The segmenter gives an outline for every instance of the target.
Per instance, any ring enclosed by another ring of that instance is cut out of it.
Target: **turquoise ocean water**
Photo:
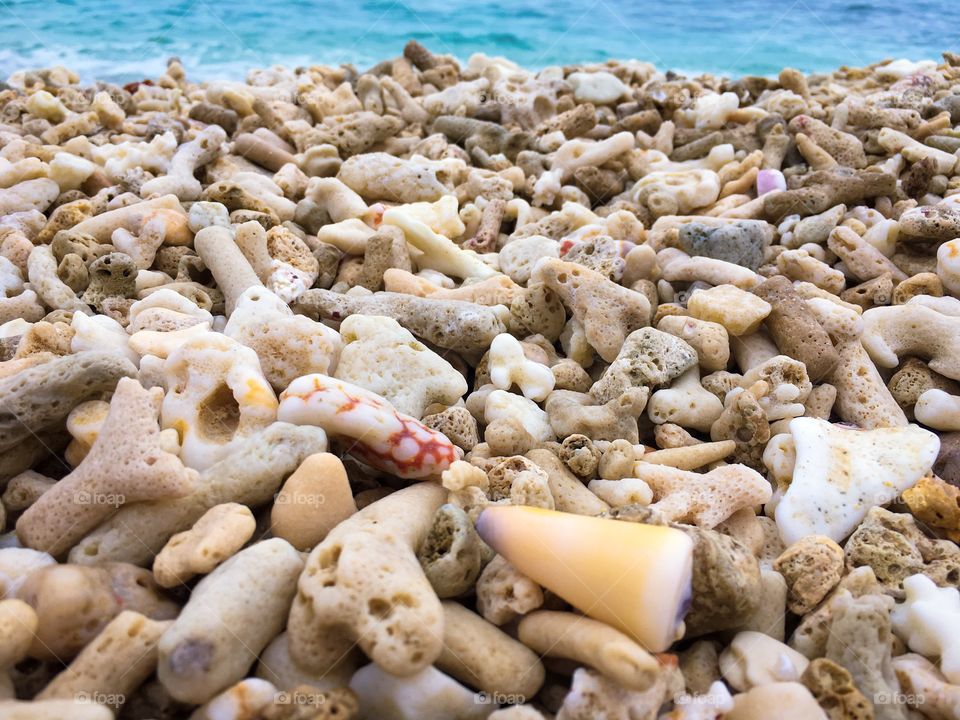
[[[464,59],[474,52],[504,55],[527,67],[631,57],[652,62],[660,68],[730,74],[771,74],[788,65],[807,71],[826,70],[842,64],[862,65],[888,57],[935,60],[943,49],[960,50],[960,26],[953,22],[957,6],[945,0],[748,0],[723,4],[690,0],[643,2],[620,0],[466,0],[230,0],[142,0],[0,0],[0,75],[5,77],[14,70],[60,63],[78,70],[85,79],[134,80],[162,72],[167,56],[180,56],[191,78],[242,77],[245,70],[254,66],[353,63],[361,68],[398,53],[407,39],[415,38],[437,52],[449,53]]]

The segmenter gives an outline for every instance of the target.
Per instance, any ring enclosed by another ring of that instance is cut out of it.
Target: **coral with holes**
[[[310,554],[299,582],[288,623],[291,656],[302,668],[322,674],[347,657],[357,645],[383,669],[398,676],[409,676],[431,665],[441,653],[443,616],[440,603],[415,554],[432,527],[434,513],[446,500],[446,491],[438,485],[421,483],[393,493],[368,506],[336,527]]]
[[[133,378],[123,378],[119,381],[102,428],[89,452],[77,468],[40,497],[17,521],[17,536],[24,546],[61,556],[88,532],[126,503],[182,497],[193,491],[198,478],[196,471],[186,468],[179,458],[162,448],[158,418],[162,396],[161,389],[146,390]]]
[[[249,436],[276,420],[278,403],[272,388],[263,376],[258,358],[254,351],[220,333],[204,332],[182,344],[166,359],[163,370],[167,391],[162,404],[161,415],[163,427],[176,429],[181,439],[181,457],[186,465],[198,470],[204,470],[226,456],[236,440]]]

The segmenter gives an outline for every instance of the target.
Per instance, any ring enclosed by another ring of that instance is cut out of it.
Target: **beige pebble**
[[[357,511],[345,468],[339,458],[329,453],[320,453],[308,456],[287,480],[278,494],[271,512],[271,523],[274,535],[285,539],[298,549],[304,551],[309,550],[322,541],[335,526]]]

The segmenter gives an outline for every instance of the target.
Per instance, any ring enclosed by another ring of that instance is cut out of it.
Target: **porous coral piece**
[[[884,273],[878,276],[842,291],[839,295],[843,301],[859,306],[864,310],[870,309],[872,307],[891,304],[894,287],[894,282],[890,273]]]
[[[865,239],[849,228],[841,225],[832,230],[828,242],[828,248],[842,260],[848,273],[858,280],[866,281],[885,274],[890,274],[893,281],[898,283],[907,279],[907,275],[888,258]]]
[[[692,643],[688,648],[677,653],[678,659],[678,667],[682,673],[687,692],[693,695],[702,695],[707,693],[712,685],[721,678],[719,665],[718,650],[719,643],[709,640],[699,640]]]
[[[330,373],[336,366],[342,347],[341,337],[335,330],[301,315],[294,315],[285,302],[268,289],[261,287],[250,287],[240,295],[223,331],[225,335],[250,348],[256,353],[264,376],[276,391],[283,391],[295,378],[314,372]]]
[[[685,618],[685,638],[695,637],[720,630],[737,627],[747,617],[757,610],[762,597],[760,568],[756,558],[749,548],[733,538],[715,531],[694,526],[678,525],[693,541],[693,570],[690,608]]]
[[[710,436],[713,441],[733,440],[736,444],[736,448],[730,459],[745,463],[753,467],[761,467],[760,460],[764,448],[771,435],[770,425],[764,409],[758,400],[769,392],[769,385],[763,381],[758,381],[748,388],[736,388],[726,393],[724,410],[711,427]]]
[[[196,200],[202,192],[202,186],[194,176],[200,168],[215,159],[220,151],[220,147],[226,139],[226,132],[218,125],[208,125],[191,140],[180,145],[171,159],[167,174],[153,179],[143,184],[141,188],[141,196],[146,197],[171,194],[176,196],[182,201]]]
[[[178,458],[163,450],[157,420],[163,393],[160,389],[146,390],[135,379],[123,378],[118,382],[109,413],[90,451],[79,466],[27,509],[17,522],[17,536],[25,546],[43,550],[55,556],[61,555],[124,503],[182,497],[192,491],[197,474],[185,468]]]
[[[440,598],[456,597],[465,593],[475,584],[483,566],[484,554],[483,546],[474,528],[473,523],[464,511],[453,504],[446,503],[437,510],[429,532],[417,549],[417,557],[429,582]]]
[[[788,127],[792,133],[802,133],[806,135],[832,157],[841,166],[857,169],[866,167],[867,161],[862,143],[856,136],[842,131],[806,114],[800,114],[791,119]]]
[[[477,580],[476,587],[478,611],[488,620],[497,625],[503,625],[519,615],[524,615],[541,606],[544,602],[543,591],[538,584],[511,565],[507,559],[497,554],[484,568]]]
[[[787,279],[782,276],[773,276],[751,290],[771,305],[771,311],[765,320],[765,325],[777,347],[783,354],[803,362],[811,380],[817,382],[829,374],[839,362],[838,354],[825,330],[811,313],[806,304]]]
[[[865,696],[873,701],[876,720],[901,720],[907,718],[906,709],[898,700],[899,685],[891,664],[891,624],[889,612],[893,602],[891,598],[881,595],[866,595],[856,598],[847,591],[842,591],[833,602],[834,615],[826,645],[826,658],[835,662],[849,671],[858,690]]]
[[[903,693],[908,697],[908,704],[917,709],[922,706],[926,716],[935,720],[948,720],[954,715],[960,701],[960,685],[948,682],[935,665],[921,656],[913,653],[908,653],[893,658],[892,663]]]
[[[713,528],[742,508],[758,506],[770,500],[771,490],[770,485],[762,475],[743,465],[726,465],[701,474],[640,461],[634,465],[634,474],[648,484],[654,492],[654,502],[649,508],[668,521],[693,524],[706,529]]]
[[[294,218],[296,204],[284,196],[282,188],[268,176],[252,171],[240,170],[227,178],[208,185],[200,195],[201,200],[221,203],[233,213],[238,223],[248,219],[250,214],[259,215],[269,227]]]
[[[913,297],[924,295],[932,297],[942,297],[944,293],[943,285],[940,279],[935,273],[927,272],[922,272],[913,275],[896,286],[892,295],[892,304],[897,305],[908,303]]]
[[[960,393],[960,384],[953,381],[933,371],[921,360],[917,358],[908,358],[890,379],[888,383],[888,387],[895,400],[905,408],[915,405],[920,397],[929,389],[938,389],[953,394]]]
[[[908,238],[926,239],[941,241],[948,241],[957,237],[960,230],[960,211],[954,206],[943,204],[936,204],[912,208],[901,214],[898,223],[902,234]]]
[[[625,477],[621,479],[615,480],[594,479],[588,483],[588,489],[612,507],[621,507],[631,505],[649,505],[653,499],[653,493],[649,486],[642,480],[638,478]]]
[[[784,355],[776,355],[750,367],[744,374],[740,382],[741,387],[748,388],[766,386],[766,391],[758,396],[757,400],[768,420],[773,421],[799,416],[805,413],[804,403],[811,392],[812,386],[803,363]]]
[[[90,310],[86,303],[77,298],[73,290],[58,277],[58,262],[49,246],[43,245],[37,245],[32,250],[27,261],[27,276],[30,283],[30,291],[50,308],[89,313]]]
[[[844,550],[831,539],[823,536],[809,535],[798,540],[788,547],[774,562],[773,568],[783,576],[789,589],[788,604],[791,611],[798,615],[804,615],[818,605],[842,578],[845,568]]]
[[[421,298],[403,294],[382,292],[367,296],[340,295],[323,289],[306,290],[297,300],[293,308],[309,315],[341,320],[353,314],[389,316],[393,318],[415,335],[441,348],[467,352],[486,351],[495,336],[506,331],[504,320],[496,309],[462,301]]]
[[[157,644],[162,634],[172,625],[172,621],[155,621],[135,611],[126,610],[113,618],[67,667],[59,674],[36,696],[36,700],[71,699],[90,697],[104,698],[107,704],[117,711],[124,702],[155,670],[157,661]]]
[[[75,332],[71,326],[63,322],[54,322],[40,321],[31,325],[21,336],[13,359],[21,359],[33,355],[49,353],[60,356],[69,355]]]
[[[191,241],[192,233],[188,225],[188,219],[177,197],[173,195],[165,195],[160,197],[115,208],[92,216],[71,227],[72,235],[85,234],[91,236],[99,243],[105,244],[110,242],[114,232],[118,229],[122,229],[136,237],[140,237],[147,223],[162,224],[163,228],[162,239],[168,245],[186,245]]]
[[[15,476],[9,480],[2,496],[2,503],[6,512],[22,512],[35,502],[37,498],[52,487],[56,481],[32,470],[27,470]]]
[[[903,596],[902,583],[909,576],[922,573],[943,587],[955,585],[960,576],[960,551],[955,544],[948,540],[929,539],[918,527],[913,517],[908,514],[894,513],[876,506],[869,511],[864,521],[845,543],[845,554],[848,567],[869,566],[886,592],[898,597]]]
[[[715,442],[695,442],[691,444],[670,447],[668,443],[660,442],[667,447],[661,450],[652,450],[638,456],[639,460],[648,463],[665,465],[683,470],[694,470],[722,460],[731,454],[736,448],[736,443],[732,440],[724,440]],[[666,428],[677,429],[675,425],[657,425],[657,429]],[[663,433],[661,433],[659,440],[663,441]]]
[[[299,553],[283,539],[273,538],[257,543],[235,555],[205,578],[194,588],[189,600],[171,627],[164,633],[159,642],[158,679],[174,699],[195,704],[206,702],[217,693],[243,677],[255,657],[282,628],[304,563]]]
[[[167,391],[163,400],[161,416],[163,427],[177,429],[181,440],[181,457],[188,466],[202,471],[227,455],[235,442],[264,428],[277,418],[277,399],[261,371],[258,357],[254,351],[220,333],[202,332],[175,349],[164,363],[163,370]]]
[[[344,344],[334,376],[338,379],[357,385],[385,398],[400,412],[418,419],[422,417],[426,408],[432,404],[454,405],[467,391],[467,381],[448,362],[415,339],[413,335],[392,318],[380,316],[351,315],[342,322],[340,330]]]
[[[553,451],[542,448],[529,450],[526,457],[546,473],[549,491],[557,510],[591,516],[600,514],[608,509],[607,504],[587,489],[578,478],[571,473]]]
[[[944,481],[935,475],[929,475],[920,479],[916,485],[903,493],[903,500],[914,517],[922,524],[943,531],[951,539],[956,540],[960,539],[960,488]]]
[[[471,451],[479,441],[477,422],[467,409],[463,407],[456,406],[447,408],[440,412],[424,416],[421,421],[425,426],[443,434],[455,445],[466,452]]]
[[[541,258],[548,257],[560,259],[560,243],[554,239],[538,235],[530,235],[510,240],[500,251],[499,258],[501,270],[516,283],[525,284],[529,282],[535,266]]]
[[[463,164],[460,160],[449,159],[441,161],[431,161],[422,157],[406,160],[381,152],[348,157],[341,166],[337,178],[367,200],[388,200],[398,203],[409,203],[423,201],[431,202],[452,191],[453,181]]]
[[[134,377],[136,369],[128,359],[110,353],[90,351],[53,359],[48,362],[23,369],[0,380],[0,394],[4,399],[0,420],[0,451],[8,451],[34,433],[57,425],[78,404],[102,392],[112,391],[121,377]]]
[[[462,454],[445,436],[427,427],[416,419],[399,412],[382,397],[356,385],[318,374],[311,374],[297,379],[282,393],[278,419],[297,423],[318,425],[331,434],[345,436],[354,440],[350,450],[364,461],[402,477],[415,478],[440,473]]]
[[[246,506],[235,503],[224,503],[211,508],[200,517],[189,530],[173,535],[154,560],[153,573],[159,586],[169,588],[186,583],[196,575],[206,575],[219,564],[236,553],[253,535],[256,524],[252,513]]]
[[[820,657],[810,662],[800,679],[803,684],[813,695],[830,720],[874,720],[873,703],[857,688],[849,671],[832,660]]]
[[[374,292],[384,288],[387,278],[387,272],[391,270],[409,272],[413,269],[407,244],[402,231],[396,226],[383,225],[376,233],[367,240],[364,250],[364,259],[359,284]],[[395,289],[387,287],[388,291]]]
[[[749,269],[717,259],[700,256],[691,257],[676,248],[665,248],[657,253],[657,259],[663,279],[672,283],[685,283],[702,282],[717,286],[726,285],[741,288],[749,288],[761,281],[762,277]]]
[[[697,363],[697,354],[685,341],[670,334],[645,326],[630,333],[624,340],[611,364],[591,389],[591,393],[601,405],[624,395],[627,391],[634,388],[648,388],[667,385]]]
[[[584,478],[594,477],[598,467],[601,456],[600,452],[595,446],[590,438],[581,434],[571,434],[566,436],[561,445],[559,452],[559,457],[570,470],[579,477]]]
[[[249,221],[237,226],[235,241],[263,284],[285,302],[290,302],[315,283],[319,274],[319,260],[314,257],[306,243],[285,226],[275,226],[266,231],[257,221]]]
[[[505,443],[516,442],[525,444],[527,450],[537,443],[554,439],[554,434],[548,421],[548,416],[537,404],[523,396],[488,387],[483,405],[483,418],[487,425],[484,436],[487,443],[491,442],[491,436],[498,433],[493,430],[509,423],[514,427],[497,447],[505,450]],[[522,440],[518,437],[514,440],[509,439],[519,433],[527,436]],[[497,454],[516,454],[522,451],[518,448],[511,452],[503,452]]]
[[[957,162],[956,156],[952,154],[925,144],[904,133],[889,127],[881,128],[876,140],[881,147],[889,152],[898,152],[905,158],[911,162],[918,162],[929,158],[934,161],[937,172],[950,175]]]
[[[611,363],[615,360],[628,335],[633,331],[650,323],[650,304],[645,296],[616,284],[597,272],[576,264],[545,257],[537,263],[531,276],[532,282],[541,282],[557,294],[584,329],[586,339],[604,360]]]
[[[44,211],[53,203],[59,193],[59,187],[56,182],[48,178],[36,178],[25,180],[14,185],[0,190],[0,213],[5,215],[32,210]]]
[[[872,430],[847,429],[816,418],[796,418],[789,423],[796,453],[792,482],[777,505],[775,514],[782,538],[789,545],[807,535],[820,534],[839,542],[853,531],[871,508],[888,503],[898,494],[912,486],[930,470],[939,449],[938,436],[914,425],[903,428],[880,428]]]
[[[866,429],[905,426],[908,422],[903,411],[891,394],[872,359],[865,349],[859,337],[843,338],[837,345],[839,363],[827,380],[836,388],[835,412],[840,419]]]
[[[436,484],[420,483],[393,493],[369,505],[340,524],[309,555],[289,617],[290,651],[295,662],[309,670],[326,671],[346,656],[355,643],[383,669],[399,676],[411,676],[433,663],[442,651],[443,615],[439,599],[424,574],[415,553],[432,526],[434,514],[446,499],[446,490]],[[372,575],[370,567],[380,568]]]
[[[769,193],[764,197],[763,213],[771,222],[777,222],[789,215],[798,211],[803,215],[811,215],[821,213],[839,204],[851,206],[859,204],[869,198],[894,195],[896,188],[896,177],[889,173],[866,170],[856,171],[840,168],[812,172],[803,177],[801,186],[778,193]]]
[[[173,534],[187,530],[210,508],[219,504],[234,502],[257,508],[273,500],[283,481],[308,455],[327,451],[327,437],[323,430],[313,427],[300,427],[278,422],[240,442],[230,455],[201,473],[195,491],[182,498],[124,505],[113,516],[84,538],[70,553],[71,562],[93,565],[115,559],[145,565],[160,551]]]
[[[886,368],[898,366],[900,356],[912,356],[924,359],[932,370],[952,379],[960,379],[960,317],[945,314],[915,302],[910,302],[904,305],[872,308],[863,313],[864,330],[861,339],[864,347],[879,366]]]

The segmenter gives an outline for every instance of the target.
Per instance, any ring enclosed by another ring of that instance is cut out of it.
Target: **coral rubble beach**
[[[960,718],[960,55],[944,53],[942,62],[896,60],[809,76],[790,68],[773,77],[684,77],[635,61],[529,70],[478,54],[464,64],[410,41],[401,55],[363,71],[351,66],[253,69],[245,82],[192,82],[176,58],[161,77],[127,85],[83,84],[65,67],[14,73],[0,91],[0,515],[0,718],[171,720],[689,719],[780,720]]]

